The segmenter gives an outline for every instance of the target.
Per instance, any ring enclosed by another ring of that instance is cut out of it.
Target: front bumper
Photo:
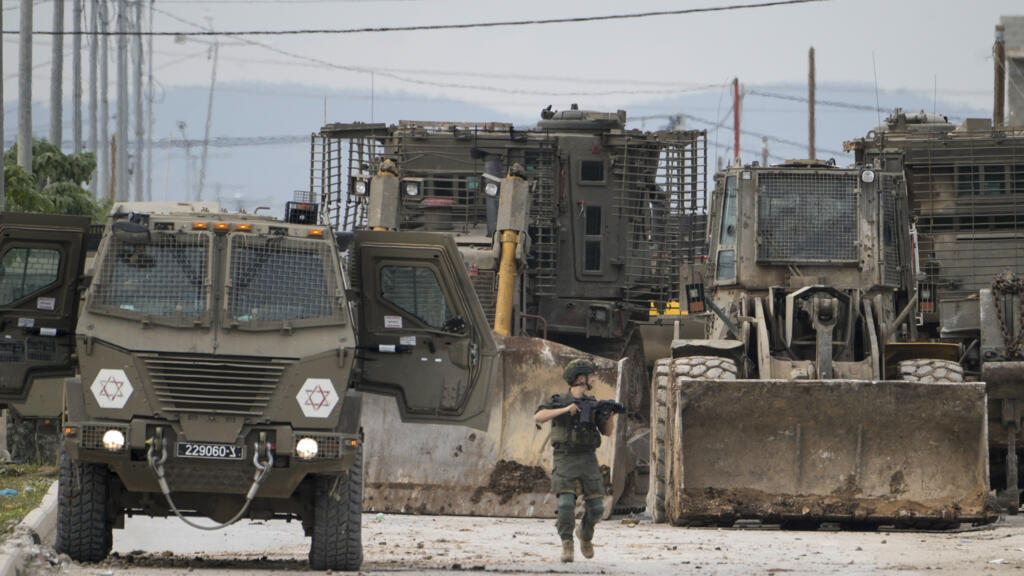
[[[69,454],[76,461],[106,464],[128,492],[161,492],[157,478],[147,459],[147,454],[155,438],[163,437],[168,456],[163,465],[170,490],[174,493],[231,494],[244,495],[251,488],[256,467],[252,458],[262,437],[273,455],[273,467],[260,487],[258,496],[264,498],[289,498],[307,474],[337,475],[346,472],[355,461],[360,439],[358,433],[343,433],[319,430],[294,430],[289,424],[245,425],[234,445],[242,447],[242,457],[238,459],[178,457],[176,447],[181,435],[174,422],[156,419],[134,419],[130,423],[86,422],[65,428],[65,441]],[[298,440],[308,437],[316,439],[320,449],[312,459],[302,459],[297,456],[295,446]],[[110,429],[120,430],[126,439],[125,446],[115,452],[104,448],[102,441],[104,433]],[[204,442],[199,438],[188,438],[194,442]]]

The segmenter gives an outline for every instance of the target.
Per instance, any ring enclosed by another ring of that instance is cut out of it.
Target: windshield
[[[93,293],[92,307],[160,318],[196,319],[206,316],[208,307],[209,261],[209,235],[204,233],[158,234],[148,244],[129,244],[112,236]]]
[[[337,291],[332,244],[321,240],[311,240],[279,236],[265,237],[234,234],[230,240],[230,252],[227,314],[231,321],[254,326],[267,323],[278,324],[285,321],[331,319],[341,312],[334,304],[333,296]]]

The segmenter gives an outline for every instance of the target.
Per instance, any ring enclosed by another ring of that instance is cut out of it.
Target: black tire
[[[105,465],[73,462],[68,454],[62,448],[60,456],[56,548],[57,552],[66,554],[77,562],[99,563],[108,556],[112,547],[112,524],[107,514],[109,491],[109,473]]]
[[[652,386],[650,437],[651,450],[649,464],[649,487],[647,497],[647,508],[650,514],[652,522],[661,523],[666,522],[665,498],[666,494],[667,474],[665,439],[667,420],[667,397],[671,374],[671,359],[660,359],[655,362],[653,373]]]
[[[947,360],[929,359],[904,360],[897,364],[901,380],[905,381],[925,383],[962,383],[964,379],[962,366],[955,362]]]
[[[311,544],[309,554],[310,569],[320,570],[356,571],[361,567],[363,556],[361,536],[362,495],[363,489],[362,466],[362,444],[360,443],[355,462],[341,481],[337,500],[329,495],[337,477],[319,475],[314,477],[315,488],[314,515]]]

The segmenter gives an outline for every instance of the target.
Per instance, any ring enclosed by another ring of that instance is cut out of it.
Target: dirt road
[[[1009,517],[992,526],[949,533],[895,532],[783,531],[766,527],[754,529],[676,528],[643,520],[615,518],[598,526],[595,558],[562,565],[557,560],[560,551],[552,520],[410,516],[390,515],[380,519],[368,514],[363,517],[364,574],[409,573],[437,574],[449,572],[519,574],[553,573],[662,575],[667,574],[711,574],[734,575],[763,574],[1018,574],[1024,571],[1024,517]],[[115,530],[115,555],[100,565],[48,564],[41,554],[30,570],[31,575],[64,574],[97,576],[190,574],[238,576],[309,572],[305,562],[309,544],[298,523],[272,522],[247,522],[219,532],[201,532],[171,519],[128,518],[125,530]]]

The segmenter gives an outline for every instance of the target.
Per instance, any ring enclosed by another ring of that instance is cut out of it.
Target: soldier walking
[[[594,555],[592,540],[595,526],[604,513],[603,498],[605,494],[602,475],[597,461],[596,450],[601,445],[601,434],[611,435],[614,430],[614,412],[598,410],[589,423],[581,422],[581,402],[596,403],[596,398],[585,394],[592,388],[588,378],[598,369],[594,363],[585,359],[574,359],[566,366],[563,375],[569,386],[568,394],[556,394],[537,408],[533,419],[536,425],[551,421],[551,442],[553,449],[552,491],[557,495],[557,530],[562,542],[561,562],[572,562],[574,558],[573,531],[577,484],[581,487],[586,510],[575,532],[580,542],[580,551],[586,559]]]

